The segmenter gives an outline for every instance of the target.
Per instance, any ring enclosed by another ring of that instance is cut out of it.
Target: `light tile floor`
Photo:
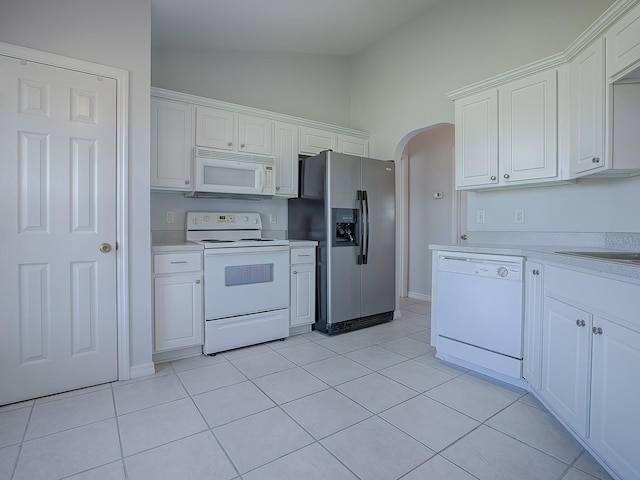
[[[543,407],[527,392],[437,360],[429,343],[430,303],[401,298],[402,319],[330,338],[314,332],[279,341],[232,351],[212,357],[202,356],[159,365],[154,376],[103,385],[0,407],[0,479],[154,479],[279,480],[283,479],[446,480],[496,479],[575,480],[611,479],[602,469]]]

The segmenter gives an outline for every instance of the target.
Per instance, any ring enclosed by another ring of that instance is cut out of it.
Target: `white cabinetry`
[[[316,128],[313,128],[304,126],[300,128],[300,153],[306,155],[315,155],[323,151],[328,150],[337,151],[337,135],[338,134]]]
[[[230,111],[223,110],[206,107],[196,107],[196,144],[200,146],[254,154],[269,155],[273,153],[272,145],[273,127],[273,122],[267,119],[246,115],[238,115]]]
[[[297,125],[281,122],[275,122],[275,140],[274,144],[275,148],[276,170],[276,196],[291,197],[296,197],[298,194],[298,176],[299,128]]]
[[[572,176],[605,168],[605,106],[604,59],[603,39],[598,39],[571,62],[570,69],[570,81],[571,137],[570,171]]]
[[[194,109],[192,105],[151,97],[151,178],[150,182],[151,188],[158,188],[170,190],[191,190],[191,156],[193,141],[193,121]]]
[[[558,116],[557,101],[557,70],[554,69],[527,77],[500,87],[499,95],[499,172],[500,182],[508,184],[539,181],[556,178],[558,174],[557,135]]]
[[[315,247],[305,247],[299,248],[291,247],[290,268],[290,327],[294,327],[315,323],[316,274],[315,258],[316,260]]]
[[[640,369],[640,322],[636,313],[640,310],[640,285],[624,281],[587,274],[548,265],[545,271],[542,355],[542,388],[539,394],[543,401],[592,448],[595,454],[621,478],[640,478],[640,458],[635,447],[637,433],[640,429],[640,417],[637,413],[637,400],[640,396],[640,380],[637,374]]]
[[[544,266],[539,263],[527,261],[525,265],[525,273],[524,280],[525,284],[524,317],[523,373],[523,376],[535,390],[540,390],[541,386],[541,362],[542,320],[543,292],[543,278]]]
[[[161,254],[157,253],[153,255],[154,274],[154,352],[159,352],[193,346],[202,345],[203,341],[202,278],[202,252],[168,252]]]
[[[559,173],[557,146],[558,111],[557,102],[558,89],[557,70],[553,69],[505,84],[498,89],[493,89],[456,100],[455,109],[456,137],[455,161],[456,189],[476,189],[544,182],[558,179]]]
[[[368,146],[368,141],[362,139],[357,137],[342,134],[338,134],[338,152],[341,153],[364,157],[366,157],[369,155]]]
[[[635,67],[640,59],[640,4],[628,12],[624,17],[614,24],[606,34],[606,49],[607,53],[606,66],[606,73],[609,78],[614,77],[630,67]]]

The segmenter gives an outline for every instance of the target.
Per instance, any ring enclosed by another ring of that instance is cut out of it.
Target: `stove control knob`
[[[195,226],[196,225],[199,223],[199,219],[197,217],[193,217],[195,218],[192,218],[192,222]]]
[[[207,223],[210,221],[210,216],[204,216],[203,219],[204,222]]]
[[[498,276],[499,276],[503,278],[507,276],[508,275],[508,271],[505,267],[501,267],[497,269]]]
[[[259,223],[258,222],[258,220],[257,219],[253,219],[252,223],[255,224]]]
[[[248,220],[249,220],[247,216],[243,216],[242,219],[243,222],[248,222]]]

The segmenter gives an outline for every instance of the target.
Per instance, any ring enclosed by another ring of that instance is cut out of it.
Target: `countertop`
[[[573,247],[565,245],[559,246],[513,245],[491,244],[470,244],[430,244],[429,249],[436,250],[503,255],[521,256],[527,259],[544,263],[552,263],[589,270],[602,274],[626,277],[631,279],[640,280],[640,265],[607,260],[595,259],[556,253],[560,252],[574,252],[584,251],[615,252],[620,250],[582,246],[578,247]]]
[[[151,249],[152,253],[157,253],[179,251],[203,251],[203,246],[199,244],[191,242],[175,242],[170,243],[154,243]]]
[[[318,245],[318,241],[308,240],[297,240],[291,239],[289,240],[291,248],[306,247],[314,247]]]

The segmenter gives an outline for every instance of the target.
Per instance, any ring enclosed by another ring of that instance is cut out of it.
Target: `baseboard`
[[[408,297],[414,299],[430,302],[431,302],[431,295],[421,294],[413,292],[408,292]]]
[[[134,366],[130,367],[129,373],[130,375],[130,379],[132,379],[155,374],[155,367],[153,362],[148,363]]]

